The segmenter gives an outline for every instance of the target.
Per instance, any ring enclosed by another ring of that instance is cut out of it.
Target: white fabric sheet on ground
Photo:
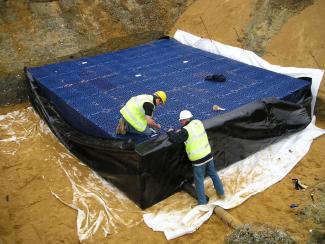
[[[172,213],[168,212],[150,213],[144,214],[144,222],[155,231],[163,231],[168,240],[193,232],[203,224],[211,215],[216,204],[226,209],[234,208],[250,197],[264,190],[284,178],[299,161],[308,151],[314,138],[316,138],[324,134],[325,130],[315,127],[315,116],[313,121],[307,128],[276,143],[256,153],[245,159],[234,164],[219,172],[220,177],[225,182],[233,182],[225,186],[226,198],[224,201],[213,199],[206,206],[198,206],[188,211],[184,209]],[[313,82],[311,88],[313,96],[312,109],[314,109],[317,94],[324,71],[319,69],[287,67],[283,67],[271,64],[259,57],[255,53],[243,49],[226,45],[212,40],[204,39],[182,31],[178,30],[175,34],[174,38],[184,44],[227,57],[238,61],[297,78],[300,77],[311,77]],[[212,184],[209,178],[205,182],[207,189],[212,188]]]
[[[233,208],[239,205],[252,196],[264,190],[279,181],[288,174],[291,170],[308,151],[313,139],[325,133],[325,130],[318,128],[312,122],[306,129],[288,137],[283,140],[268,147],[263,150],[220,171],[218,173],[223,182],[236,182],[239,184],[234,184],[232,189],[228,187],[225,191],[226,193],[226,199],[221,201],[213,199],[205,206],[198,206],[187,212],[182,211],[170,213],[144,214],[144,222],[155,231],[163,231],[168,240],[178,237],[185,234],[194,232],[198,228],[210,217],[216,205],[220,206],[225,209]],[[206,179],[205,183],[206,187],[211,188],[213,187],[210,179]]]

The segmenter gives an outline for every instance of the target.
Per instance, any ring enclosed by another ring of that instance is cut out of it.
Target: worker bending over
[[[118,125],[116,129],[116,134],[125,135],[123,134],[130,133],[147,135],[151,135],[154,131],[153,129],[160,129],[161,127],[153,118],[153,114],[155,107],[166,103],[167,97],[166,93],[163,91],[156,91],[153,95],[149,95],[145,94],[132,97],[125,105],[120,111],[122,116],[119,120]]]
[[[207,203],[207,199],[205,193],[204,184],[204,180],[206,173],[210,176],[213,182],[214,187],[219,198],[224,199],[224,190],[223,185],[215,169],[214,161],[207,135],[203,124],[200,120],[194,119],[192,113],[187,110],[183,110],[180,114],[179,118],[182,128],[176,131],[173,129],[169,129],[168,134],[169,140],[174,143],[183,143],[184,141],[186,151],[189,159],[192,162],[195,187],[199,205]]]

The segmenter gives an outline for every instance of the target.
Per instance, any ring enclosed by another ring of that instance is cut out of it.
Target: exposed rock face
[[[160,0],[156,1],[146,0],[59,0],[55,1],[37,0],[0,0],[0,105],[17,102],[26,99],[23,68],[56,62],[70,58],[75,58],[128,47],[161,37],[171,26],[182,12],[194,0]]]
[[[240,40],[243,48],[254,51],[254,52],[272,62],[286,66],[308,67],[324,69],[325,56],[323,55],[325,51],[323,43],[324,33],[318,30],[324,26],[325,19],[317,15],[315,9],[321,9],[325,10],[323,1],[305,0],[257,0],[252,17],[244,29],[242,38]],[[315,110],[315,114],[324,121],[325,117],[325,85],[322,81],[318,94]],[[312,5],[314,5],[302,14],[300,13]],[[316,19],[311,22],[311,18]]]
[[[313,4],[314,0],[285,0],[287,1],[279,0],[257,0],[253,16],[252,16],[251,20],[244,30],[243,44],[244,48],[253,51],[259,55],[263,55],[267,44],[270,39],[279,32],[279,31],[289,18],[300,12],[308,6]]]

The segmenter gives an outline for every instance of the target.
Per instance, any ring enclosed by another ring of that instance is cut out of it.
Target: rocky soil
[[[24,67],[36,66],[105,52],[129,47],[161,37],[169,29],[184,10],[194,0],[160,0],[156,1],[140,0],[96,0],[92,1],[82,0],[19,0],[0,0],[0,105],[16,103],[27,99],[24,84],[25,77],[23,71]]]

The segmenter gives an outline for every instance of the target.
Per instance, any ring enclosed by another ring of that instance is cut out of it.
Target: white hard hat
[[[179,120],[189,119],[193,117],[192,113],[188,110],[185,110],[181,111],[179,116]]]

